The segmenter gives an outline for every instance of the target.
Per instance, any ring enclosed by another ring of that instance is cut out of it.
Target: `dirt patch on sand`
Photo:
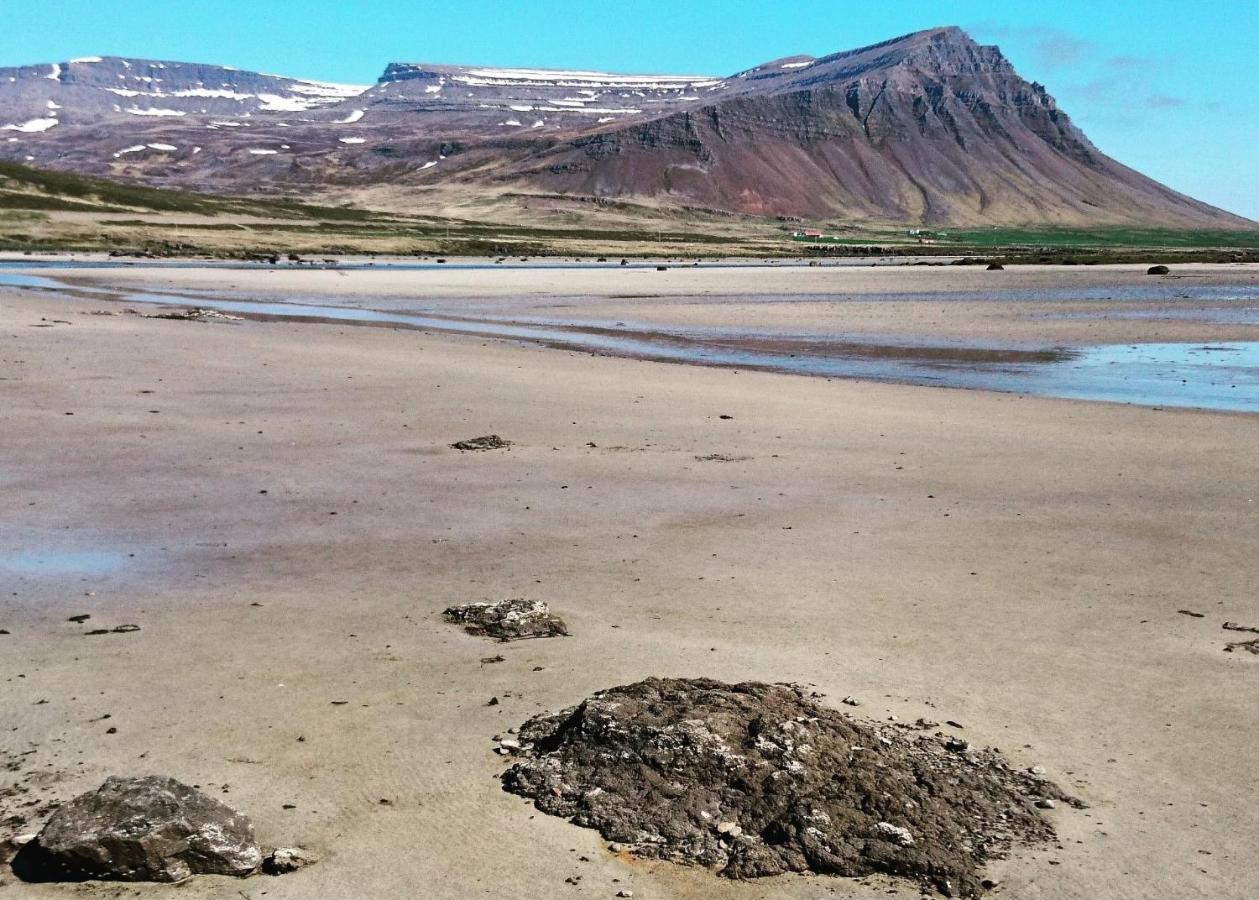
[[[597,693],[573,709],[528,720],[519,731],[521,758],[502,777],[505,790],[534,799],[540,810],[598,830],[608,840],[627,844],[640,855],[707,867],[726,877],[747,878],[801,871],[855,877],[881,872],[913,879],[948,896],[978,896],[985,888],[980,872],[986,861],[1005,855],[1013,844],[1041,844],[1055,839],[1054,828],[1039,810],[1060,801],[1083,806],[1037,772],[1012,769],[997,751],[973,749],[958,738],[860,719],[817,705],[802,689],[786,685],[655,678]]]
[[[504,642],[524,639],[563,636],[569,635],[566,624],[561,618],[551,613],[546,602],[521,599],[510,599],[494,603],[478,603],[449,607],[442,613],[446,620],[463,626],[469,634],[488,637]]]

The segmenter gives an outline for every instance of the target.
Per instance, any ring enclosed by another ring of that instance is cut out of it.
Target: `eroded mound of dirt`
[[[531,638],[565,636],[569,634],[566,624],[561,618],[551,613],[546,602],[521,599],[510,599],[494,603],[479,603],[448,607],[443,614],[446,620],[463,626],[467,632],[474,635],[490,637],[503,642]]]
[[[884,873],[915,879],[949,896],[976,896],[984,892],[980,871],[986,861],[1004,855],[1012,845],[1053,841],[1054,828],[1035,806],[1052,807],[1055,800],[1082,806],[1035,772],[1012,769],[997,751],[972,749],[959,739],[856,718],[818,705],[795,686],[655,678],[597,693],[573,709],[528,720],[518,733],[522,757],[502,777],[506,790],[534,799],[541,810],[599,830],[606,839],[631,845],[636,854],[709,867],[730,878],[751,878],[793,871],[853,876]]]

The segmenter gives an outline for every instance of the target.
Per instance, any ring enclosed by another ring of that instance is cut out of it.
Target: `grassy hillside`
[[[34,169],[13,163],[0,161],[0,209],[12,209],[105,212],[132,212],[139,211],[192,214],[212,216],[226,214],[316,218],[347,221],[360,221],[373,217],[372,213],[363,210],[314,206],[288,201],[257,201],[240,198],[226,198],[180,191],[144,187],[60,172]]]
[[[556,198],[523,197],[511,209],[469,210],[466,215],[500,219],[492,221],[314,205],[287,199],[223,197],[139,186],[0,162],[0,250],[95,251],[164,256],[267,257],[285,253],[308,256],[380,253],[393,255],[743,257],[911,255],[987,257],[1007,262],[1090,263],[1114,261],[1259,260],[1259,231],[1172,231],[1128,229],[995,228],[932,232],[930,243],[901,225],[822,224],[828,236],[805,244],[792,238],[806,223],[730,216],[714,217],[709,210],[659,209],[607,201],[579,204],[572,197],[561,215],[542,207]]]

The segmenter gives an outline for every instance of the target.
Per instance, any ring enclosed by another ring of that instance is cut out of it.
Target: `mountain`
[[[624,75],[579,71],[392,63],[375,85],[342,85],[184,63],[98,57],[0,70],[0,159],[163,186],[218,192],[389,196],[410,208],[457,199],[554,195],[700,207],[737,213],[924,224],[1117,224],[1170,227],[1248,227],[1254,223],[1177,193],[1103,155],[1075,126],[1041,85],[1024,81],[996,47],[980,46],[958,28],[938,28],[826,57],[791,56],[725,77],[694,75]]]

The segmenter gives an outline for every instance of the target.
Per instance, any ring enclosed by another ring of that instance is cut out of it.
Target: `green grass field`
[[[1011,228],[996,227],[988,229],[947,230],[947,242],[987,248],[1108,248],[1176,249],[1259,249],[1259,230],[1178,230],[1123,228],[1075,229],[1057,228]]]

